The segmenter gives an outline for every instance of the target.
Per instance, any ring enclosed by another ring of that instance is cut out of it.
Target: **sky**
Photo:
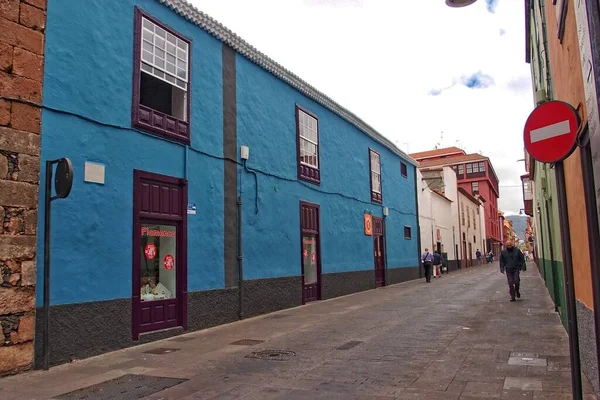
[[[459,146],[469,153],[480,153],[490,158],[500,181],[499,208],[508,214],[517,213],[523,206],[520,175],[525,173],[523,146],[523,126],[534,105],[529,65],[525,61],[524,0],[479,0],[471,6],[463,8],[450,8],[441,0],[188,0],[198,8],[226,26],[259,50],[303,79],[361,118],[407,153],[429,150],[438,147]]]

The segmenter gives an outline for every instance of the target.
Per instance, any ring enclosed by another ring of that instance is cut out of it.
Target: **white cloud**
[[[533,106],[529,66],[525,61],[524,6],[521,0],[479,1],[467,8],[448,8],[443,0],[411,1],[371,0],[189,0],[200,9],[221,22],[263,52],[349,109],[404,149],[413,152],[431,149],[438,143],[447,146],[459,144],[469,152],[480,152],[490,157],[500,180],[501,190],[499,206],[502,210],[516,212],[523,207],[519,176],[524,173],[524,165],[516,160],[523,158],[523,125]],[[476,74],[485,78],[485,88],[470,89],[464,83]]]

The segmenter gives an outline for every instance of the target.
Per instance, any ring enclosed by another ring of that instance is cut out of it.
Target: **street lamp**
[[[453,8],[465,7],[473,4],[478,0],[446,0],[446,5]]]

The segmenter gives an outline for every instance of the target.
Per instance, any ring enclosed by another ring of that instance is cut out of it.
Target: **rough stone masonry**
[[[0,0],[0,323],[2,335],[0,339],[0,376],[26,370],[32,367],[35,312],[37,211],[40,171],[40,153],[41,109],[44,51],[44,33],[46,21],[46,0]]]

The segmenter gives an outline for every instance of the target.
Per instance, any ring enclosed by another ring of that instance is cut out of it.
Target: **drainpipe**
[[[553,99],[553,93],[550,69],[550,62],[548,52],[549,48],[547,38],[547,27],[545,13],[545,8],[544,1],[542,0],[538,2],[540,11],[542,27],[542,36],[544,55],[544,59],[546,66],[546,84],[549,93],[547,93],[548,99]]]
[[[415,198],[416,215],[417,237],[417,258],[418,262],[417,264],[419,272],[419,278],[423,277],[422,273],[421,262],[421,241],[420,228],[419,215],[418,192],[421,189],[417,183],[417,167],[414,167],[414,176]]]
[[[240,194],[237,199],[237,252],[238,268],[239,310],[239,319],[242,320],[243,318],[243,264],[242,241],[242,198]]]
[[[558,289],[556,279],[556,272],[553,247],[553,240],[552,236],[550,214],[549,207],[549,203],[547,198],[545,198],[545,207],[548,230],[549,249],[551,265],[551,269],[553,277],[553,287],[555,308],[555,312],[558,312]]]
[[[537,209],[539,217],[540,222],[537,230],[540,236],[541,248],[542,263],[543,263],[545,259],[544,242],[543,228],[541,222],[541,217],[542,219],[541,212],[541,208],[538,203]],[[546,278],[545,273],[544,274],[544,278]]]

